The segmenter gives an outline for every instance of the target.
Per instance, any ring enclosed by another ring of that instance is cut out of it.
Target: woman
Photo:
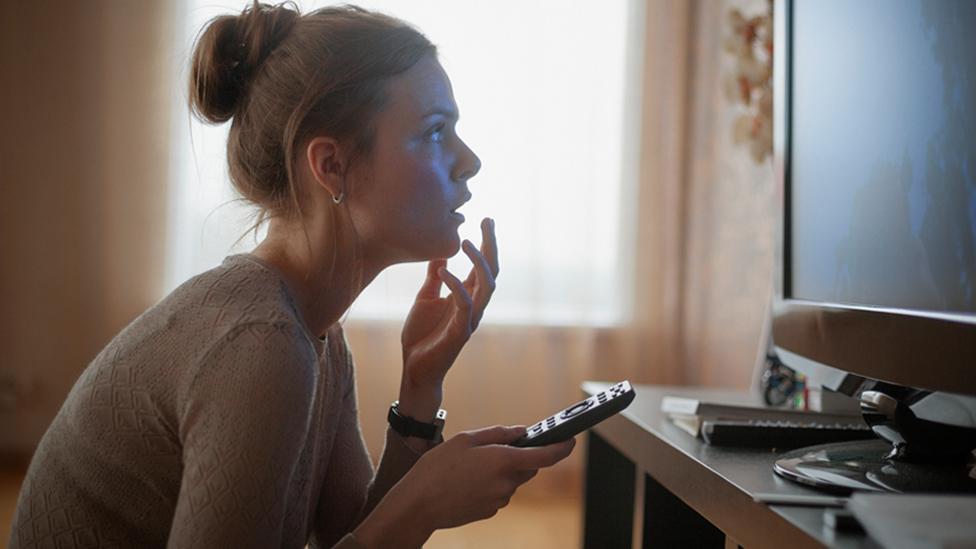
[[[574,441],[529,450],[507,446],[524,433],[524,427],[495,427],[459,434],[442,443],[437,419],[445,374],[476,327],[493,292],[498,266],[493,221],[483,220],[481,250],[457,237],[463,218],[456,210],[470,198],[466,182],[479,171],[479,160],[454,131],[458,115],[449,81],[437,60],[434,46],[420,33],[396,19],[350,7],[325,9],[301,16],[294,7],[254,4],[239,14],[210,21],[196,44],[191,75],[191,108],[201,119],[215,123],[233,120],[227,145],[232,183],[269,224],[267,237],[252,253],[229,256],[221,266],[192,278],[128,326],[86,368],[36,451],[21,492],[11,538],[11,547],[304,547],[417,547],[435,531],[492,516],[524,481],[570,454]],[[358,294],[383,269],[397,262],[429,260],[428,272],[401,334],[404,360],[398,404],[393,408],[382,459],[374,474],[359,430],[353,365],[338,322]],[[463,282],[446,270],[446,262],[460,247],[475,266]],[[439,298],[442,283],[450,289],[450,298]]]

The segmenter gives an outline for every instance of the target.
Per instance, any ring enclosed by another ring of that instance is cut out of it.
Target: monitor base
[[[901,492],[933,492],[976,493],[976,479],[972,463],[948,465],[905,462],[886,458],[893,448],[889,443],[879,440],[845,442],[826,444],[797,449],[783,454],[774,464],[774,471],[779,475],[792,481],[831,492],[848,494],[854,491]]]

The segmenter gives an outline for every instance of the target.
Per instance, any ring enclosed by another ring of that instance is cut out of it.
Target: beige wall
[[[0,120],[3,128],[0,134],[0,234],[3,240],[0,291],[3,313],[0,323],[0,451],[31,451],[82,369],[116,332],[159,297],[163,273],[168,154],[169,90],[167,47],[171,25],[166,2],[95,1],[85,2],[8,2],[0,12]]]

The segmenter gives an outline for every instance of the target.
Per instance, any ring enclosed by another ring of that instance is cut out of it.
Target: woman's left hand
[[[404,368],[401,389],[401,400],[406,393],[434,394],[434,413],[440,402],[441,388],[444,377],[463,347],[477,327],[495,288],[495,280],[499,271],[497,248],[493,220],[486,218],[481,222],[482,242],[480,251],[467,239],[462,244],[462,249],[472,262],[473,268],[463,283],[447,270],[445,258],[429,261],[426,279],[406,320],[402,334]],[[440,292],[442,282],[452,291],[450,296],[442,298]]]

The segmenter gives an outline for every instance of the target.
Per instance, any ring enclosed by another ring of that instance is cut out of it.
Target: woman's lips
[[[463,199],[456,207],[451,210],[450,215],[453,219],[457,220],[462,223],[464,222],[465,218],[464,216],[456,211],[460,208],[470,200],[472,196],[469,192],[463,198]]]

